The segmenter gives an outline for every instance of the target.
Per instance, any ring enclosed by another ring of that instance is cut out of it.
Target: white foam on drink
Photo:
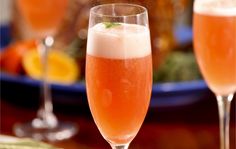
[[[104,24],[103,23],[99,23],[89,29],[88,33],[87,54],[100,57],[117,59],[121,59],[134,58],[143,57],[148,55],[151,53],[150,36],[149,29],[146,27],[139,25],[122,23],[121,25],[110,28],[106,28]]]
[[[209,15],[220,16],[236,16],[236,0],[195,0],[194,7],[194,12],[196,13]]]

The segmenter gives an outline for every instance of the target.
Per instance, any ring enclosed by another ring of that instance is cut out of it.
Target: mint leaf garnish
[[[119,26],[122,25],[120,23],[110,22],[103,22],[103,24],[104,24],[106,29],[107,29]]]

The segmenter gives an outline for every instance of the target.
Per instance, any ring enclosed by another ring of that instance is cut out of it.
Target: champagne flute
[[[90,14],[88,36],[86,60],[86,86],[89,106],[94,120],[100,132],[106,141],[110,144],[113,149],[127,149],[130,143],[137,134],[143,122],[148,109],[151,95],[152,83],[152,62],[149,27],[148,26],[148,17],[146,8],[138,5],[119,3],[117,4],[107,4],[95,6],[90,10]]]
[[[20,124],[16,124],[14,128],[15,134],[20,137],[31,137],[35,139],[41,140],[52,141],[61,140],[69,138],[74,135],[78,131],[74,124],[68,122],[64,122],[58,121],[56,117],[53,113],[53,106],[51,97],[50,86],[48,82],[47,75],[48,63],[47,65],[48,52],[52,46],[54,42],[53,36],[56,32],[59,25],[66,11],[68,3],[68,0],[17,0],[17,5],[23,17],[33,32],[35,36],[38,40],[38,50],[41,57],[42,69],[42,87],[41,85],[42,93],[42,98],[43,98],[41,106],[38,111],[37,116],[31,122]]]
[[[229,130],[230,108],[230,104],[233,98],[233,94],[235,93],[236,89],[236,0],[195,0],[194,7],[194,44],[196,57],[201,71],[210,89],[215,93],[218,105],[219,112],[220,128],[220,149],[229,149],[229,137],[230,139]]]

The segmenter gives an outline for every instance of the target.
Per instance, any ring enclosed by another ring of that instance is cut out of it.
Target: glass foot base
[[[56,127],[52,128],[35,128],[32,124],[31,122],[27,123],[21,124],[16,124],[14,127],[14,132],[16,136],[21,137],[25,137],[32,138],[36,140],[53,141],[58,141],[68,139],[75,135],[78,131],[78,128],[75,124],[67,122],[58,122],[58,124]]]

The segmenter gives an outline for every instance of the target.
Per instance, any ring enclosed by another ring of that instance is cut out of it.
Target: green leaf
[[[194,54],[191,52],[186,52],[174,51],[176,52],[171,52],[166,58],[160,65],[158,69],[153,71],[153,78],[154,82],[175,82],[186,81],[202,79],[201,73],[200,72],[198,68],[197,62],[196,62]]]
[[[103,22],[103,24],[104,24],[106,29],[107,29],[119,26],[122,25],[120,23],[112,22]]]

